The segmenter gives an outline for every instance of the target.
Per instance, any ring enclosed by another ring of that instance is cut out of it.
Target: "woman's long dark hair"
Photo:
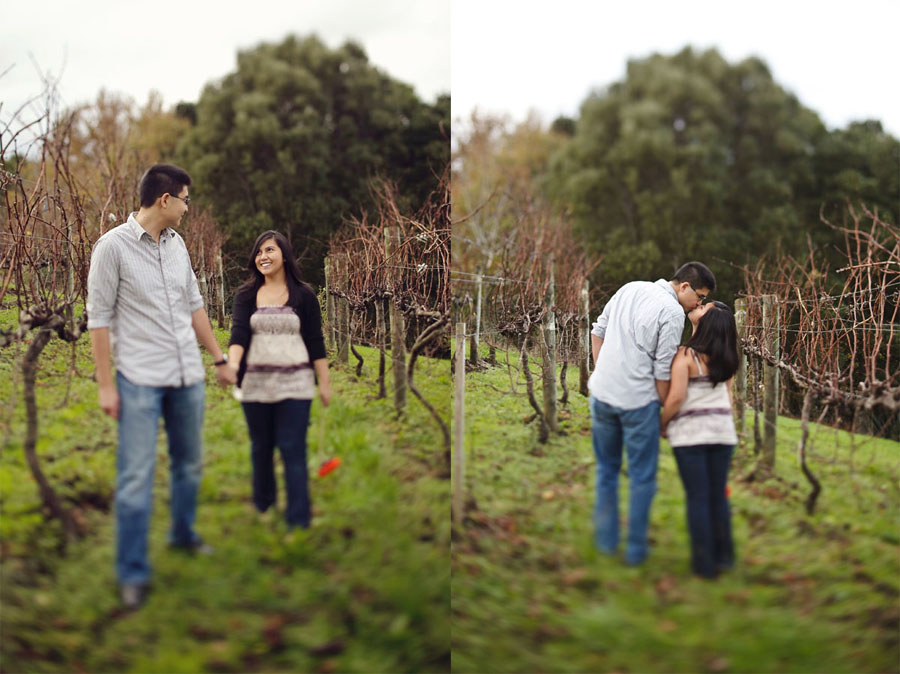
[[[295,259],[291,245],[287,238],[280,232],[272,230],[267,230],[258,236],[250,252],[247,265],[251,277],[238,289],[237,293],[251,292],[255,293],[265,282],[265,277],[258,269],[256,265],[256,256],[263,243],[269,239],[273,239],[282,251],[286,282],[289,294],[288,304],[294,306],[299,300],[301,289],[308,286],[301,280],[299,267]]]
[[[706,355],[708,374],[714,385],[728,380],[736,373],[739,363],[739,357],[737,347],[737,331],[734,315],[727,305],[718,301],[713,301],[713,307],[700,318],[696,331],[685,345],[696,352]]]

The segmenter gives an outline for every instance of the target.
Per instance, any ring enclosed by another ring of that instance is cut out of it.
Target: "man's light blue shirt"
[[[158,244],[143,228],[132,213],[126,222],[112,229],[99,238],[93,248],[88,279],[88,329],[108,327],[116,369],[132,383],[143,386],[189,386],[205,379],[205,373],[192,321],[192,313],[204,305],[184,241],[172,228],[161,231]]]
[[[685,324],[685,313],[677,298],[675,291],[667,280],[660,279],[655,282],[635,281],[622,286],[608,302],[592,328],[592,333],[604,341],[588,384],[591,395],[609,405],[622,409],[637,409],[659,400],[655,380],[669,381],[671,364],[680,343]]]

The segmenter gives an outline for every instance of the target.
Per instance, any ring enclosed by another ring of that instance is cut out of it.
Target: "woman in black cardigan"
[[[306,450],[306,439],[311,403],[317,389],[322,404],[327,407],[332,396],[318,301],[312,290],[300,280],[300,273],[289,242],[280,232],[266,231],[257,238],[248,262],[251,277],[235,294],[228,362],[237,375],[236,397],[241,401],[250,434],[253,475],[253,501],[259,511],[264,512],[276,502],[277,489],[274,470],[274,447],[278,446],[284,463],[287,492],[286,519],[289,527],[309,527],[311,518]]]

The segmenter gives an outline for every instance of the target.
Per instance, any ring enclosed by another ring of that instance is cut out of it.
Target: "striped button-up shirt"
[[[94,244],[89,272],[87,308],[89,329],[108,327],[117,370],[134,384],[146,386],[188,386],[204,380],[205,376],[191,314],[204,306],[183,238],[170,228],[161,231],[158,244],[143,228],[132,213],[126,222],[107,232]]]
[[[635,281],[622,286],[608,302],[592,328],[592,334],[604,339],[594,370],[588,382],[589,393],[602,402],[621,409],[637,409],[659,399],[655,380],[670,381],[671,363],[679,345],[685,324],[685,313],[672,286],[663,278],[653,283],[646,281]]]

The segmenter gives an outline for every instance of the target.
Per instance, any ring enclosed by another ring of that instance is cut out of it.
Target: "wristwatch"
[[[216,361],[212,364],[217,367],[221,365],[227,364],[228,360],[228,356],[227,354],[223,354],[222,360]]]

